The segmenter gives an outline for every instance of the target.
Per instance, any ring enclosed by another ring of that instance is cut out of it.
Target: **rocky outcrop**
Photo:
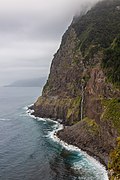
[[[120,135],[120,76],[119,72],[120,64],[119,57],[120,59],[120,18],[120,12],[117,7],[120,6],[120,0],[112,0],[100,2],[85,15],[78,17],[76,17],[64,35],[59,49],[55,55],[51,65],[50,74],[47,82],[43,89],[42,96],[38,98],[33,107],[35,115],[40,117],[51,118],[56,120],[61,119],[66,128],[58,133],[59,137],[69,143],[73,144],[86,151],[91,155],[100,160],[106,167],[110,167],[113,177],[118,178],[120,173],[117,165],[116,170],[113,166],[115,159],[111,154],[118,151],[117,144],[117,140]],[[111,76],[109,72],[113,72],[113,68],[115,72],[115,76]],[[108,52],[112,52],[110,57]],[[111,67],[109,63],[113,62]]]
[[[109,119],[105,118],[109,105],[110,102],[113,109],[112,103],[114,104],[115,102],[115,106],[113,110],[114,112],[115,110],[114,115],[118,117],[118,123],[119,125],[120,116],[120,112],[118,116],[117,114],[120,110],[120,106],[119,100],[117,100],[118,96],[120,95],[119,91],[115,90],[112,89],[111,84],[106,84],[105,79],[106,81],[106,79],[103,72],[99,66],[98,64],[96,67],[92,68],[90,74],[90,78],[86,84],[84,92],[84,119],[79,122],[71,127],[67,127],[62,131],[58,133],[58,136],[65,141],[66,141],[71,144],[77,145],[77,146],[98,158],[99,160],[107,166],[108,162],[108,157],[110,152],[116,145],[116,139],[118,135],[117,129],[116,128],[114,124],[115,119],[111,111],[111,119]],[[115,107],[118,106],[118,108]]]
[[[40,116],[43,117],[49,117],[55,119],[60,119],[64,120],[64,123],[68,124],[72,124],[74,120],[75,121],[79,121],[80,113],[81,90],[81,84],[83,73],[83,63],[81,55],[79,52],[75,53],[74,52],[76,51],[77,39],[75,32],[73,28],[69,28],[69,29],[63,37],[62,43],[60,48],[56,54],[55,55],[52,63],[49,77],[47,82],[43,90],[42,97],[40,97],[37,101],[34,106],[35,114]],[[81,59],[81,61],[79,64],[79,59]]]

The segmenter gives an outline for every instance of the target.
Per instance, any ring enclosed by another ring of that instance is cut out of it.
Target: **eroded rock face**
[[[116,145],[116,140],[117,134],[114,129],[114,127],[111,131],[111,127],[108,128],[108,124],[103,122],[96,123],[96,122],[97,121],[86,118],[85,119],[78,123],[70,127],[65,127],[65,129],[59,132],[58,131],[58,136],[63,140],[68,143],[76,146],[85,151],[90,155],[94,157],[107,167],[108,167],[108,161],[109,153]],[[112,133],[110,132],[113,131]]]
[[[99,64],[98,63],[95,67],[91,68],[90,72],[90,76],[88,81],[85,85],[84,90],[84,119],[76,124],[70,127],[67,127],[62,131],[58,133],[58,136],[62,139],[70,144],[73,144],[86,151],[91,155],[95,157],[96,158],[107,167],[109,154],[115,147],[116,145],[116,139],[118,135],[117,129],[113,126],[113,122],[109,120],[107,121],[106,122],[102,116],[103,112],[104,113],[105,109],[103,101],[109,99],[113,98],[113,96],[116,100],[120,95],[119,91],[113,89],[111,84],[110,83],[106,83],[106,78]]]
[[[52,63],[48,80],[45,86],[44,85],[42,96],[38,98],[37,102],[33,106],[35,112],[33,113],[37,116],[45,118],[51,118],[56,120],[61,119],[64,124],[68,126],[62,131],[58,133],[59,137],[69,143],[77,146],[86,151],[91,155],[99,159],[103,164],[108,165],[109,155],[116,146],[116,140],[119,135],[120,137],[120,92],[119,88],[112,84],[105,75],[105,71],[102,67],[102,61],[104,57],[104,49],[112,46],[115,46],[116,37],[120,32],[119,26],[120,22],[119,16],[120,11],[116,10],[116,6],[120,5],[120,1],[116,0],[108,2],[107,1],[99,4],[85,15],[79,18],[79,17],[74,21],[63,36],[60,48],[54,56]],[[111,33],[111,24],[114,24],[114,26]],[[110,18],[111,23],[107,20]],[[117,46],[117,51],[120,49]],[[107,15],[109,18],[105,19]],[[83,108],[80,108],[82,104]]]
[[[44,88],[42,96],[60,96],[62,97],[65,96],[75,96],[80,95],[81,92],[80,87],[80,83],[82,78],[83,64],[82,57],[80,53],[81,52],[76,52],[77,40],[76,34],[73,28],[71,27],[70,27],[63,37],[62,42],[60,48],[56,54],[54,55],[54,59],[53,59],[50,71],[50,74],[47,83]],[[78,60],[78,65],[77,63]]]
[[[102,100],[105,99],[113,98],[118,98],[120,95],[120,94],[119,90],[113,88],[112,84],[108,83],[106,83],[107,80],[105,75],[103,71],[100,66],[100,64],[98,64],[90,70],[90,78],[86,84],[85,91],[85,103],[84,101],[85,116],[89,117],[91,119],[100,120],[100,118],[104,108],[103,109]]]
[[[58,97],[52,97],[48,96],[50,97],[40,97],[37,102],[36,102],[34,106],[35,114],[36,116],[46,118],[51,118],[55,120],[59,120],[58,119],[62,120],[63,123],[67,125],[70,125],[74,123],[74,121],[76,122],[80,115],[79,116],[80,110],[80,97],[71,98],[67,96],[67,97],[62,98]]]
[[[82,81],[84,73],[85,67],[84,69],[83,59],[81,54],[77,49],[76,51],[76,47],[78,44],[78,40],[75,33],[74,29],[70,27],[70,28],[63,37],[62,43],[59,50],[58,51],[55,55],[52,63],[49,77],[47,82],[43,90],[42,97],[40,97],[37,101],[34,106],[35,114],[36,115],[43,117],[47,117],[55,119],[61,119],[63,120],[65,124],[69,124],[69,125],[80,120],[80,107],[81,97]]]

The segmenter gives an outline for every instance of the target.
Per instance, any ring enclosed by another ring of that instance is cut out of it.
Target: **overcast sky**
[[[71,22],[75,12],[81,11],[82,8],[87,5],[91,6],[99,0],[0,0],[0,86],[7,84],[20,79],[34,78],[48,75],[51,61],[60,44],[61,38],[68,26]]]

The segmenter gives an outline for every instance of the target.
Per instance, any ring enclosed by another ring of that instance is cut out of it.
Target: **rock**
[[[55,120],[59,119],[63,120],[63,124],[69,126],[57,134],[63,140],[80,148],[96,158],[108,168],[108,164],[110,160],[110,154],[116,147],[117,143],[116,139],[120,136],[120,77],[119,69],[120,65],[120,35],[120,11],[115,7],[120,7],[120,0],[111,0],[109,1],[104,1],[100,2],[83,16],[77,17],[67,30],[62,39],[62,42],[59,49],[55,55],[51,65],[50,74],[46,84],[43,89],[42,96],[38,98],[33,107],[35,116],[55,119]],[[112,52],[110,55],[107,51]],[[83,108],[80,107],[82,103]],[[108,64],[112,62],[112,65]],[[115,77],[113,74],[115,71]]]

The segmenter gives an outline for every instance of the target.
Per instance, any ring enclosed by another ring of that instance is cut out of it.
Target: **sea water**
[[[0,180],[108,180],[107,173],[104,167],[95,160],[77,148],[73,146],[67,144],[62,141],[53,134],[59,130],[57,129],[62,129],[62,125],[53,121],[49,119],[36,118],[32,116],[27,112],[25,107],[34,102],[41,93],[40,88],[11,88],[5,87],[0,89]]]

